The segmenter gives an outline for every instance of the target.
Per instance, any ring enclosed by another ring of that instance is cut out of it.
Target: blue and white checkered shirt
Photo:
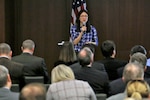
[[[98,45],[98,41],[97,32],[95,28],[95,26],[94,28],[91,24],[91,28],[90,32],[87,33],[87,32],[83,34],[81,39],[78,44],[74,45],[74,48],[76,52],[79,52],[81,50],[82,46],[88,42],[96,42],[97,47]],[[71,37],[73,41],[78,37],[80,32],[78,32],[76,31],[77,27],[76,25],[75,25],[71,27],[70,31]]]

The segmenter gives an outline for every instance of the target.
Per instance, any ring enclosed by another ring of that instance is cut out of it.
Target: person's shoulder
[[[87,81],[79,80],[74,80],[74,84],[75,82],[78,86],[89,87],[90,86],[88,82]]]
[[[111,96],[105,100],[123,100],[126,96],[126,94],[124,93],[121,93]]]
[[[16,67],[23,68],[25,66],[22,64],[11,60],[11,63]]]
[[[37,60],[44,60],[44,58],[37,56],[33,55],[32,57]]]
[[[123,83],[123,82],[122,78],[120,78],[115,80],[114,80],[110,82],[110,84]]]
[[[72,24],[71,29],[73,28],[77,28],[77,25],[73,25]]]
[[[90,24],[91,29],[96,29],[95,26],[91,25]]]
[[[11,58],[14,59],[20,57],[21,57],[21,53],[20,55],[16,55]]]

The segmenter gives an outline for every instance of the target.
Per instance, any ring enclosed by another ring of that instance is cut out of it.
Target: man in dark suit
[[[128,82],[129,81],[130,81],[137,78],[138,75],[134,72],[131,72],[135,70],[132,70],[130,71],[129,69],[128,73],[126,70],[124,70],[122,78],[120,78],[111,82],[110,81],[110,85],[109,96],[124,92],[126,85]],[[131,62],[129,63],[140,63],[141,65],[141,69],[143,69],[143,74],[145,69],[146,71],[146,65],[147,57],[143,54],[139,52],[136,53],[131,56],[129,61]],[[147,81],[150,85],[149,79],[145,79],[145,81]],[[143,75],[144,77],[144,74]]]
[[[19,98],[19,93],[15,93],[10,91],[11,86],[12,84],[8,69],[4,66],[2,65],[0,65],[0,100],[18,100]]]
[[[111,80],[111,81],[116,79],[119,78],[117,71],[117,69],[122,67],[126,65],[127,63],[127,61],[120,60],[115,58],[116,54],[116,46],[114,42],[110,40],[107,40],[103,42],[101,46],[101,51],[103,55],[105,58],[103,60],[97,61],[104,64],[107,74],[108,72],[109,80]]]
[[[92,67],[93,58],[93,54],[89,48],[86,47],[84,48],[79,52],[78,56],[79,62],[82,67],[77,71],[75,73],[75,78],[79,80],[83,80],[88,82],[93,89],[95,93],[106,93],[107,95],[108,91],[108,84],[109,82],[107,73],[102,71],[97,70]]]
[[[12,83],[15,84],[19,84],[20,90],[24,85],[24,81],[23,70],[24,66],[22,64],[18,63],[15,62],[11,60],[12,53],[11,49],[9,45],[5,43],[0,43],[0,65],[4,65],[9,71],[11,79],[12,79]]]
[[[104,65],[104,64],[97,62],[93,61],[92,66],[94,68],[100,71],[106,71]],[[71,65],[70,66],[74,72],[80,69],[81,68],[81,64],[80,66],[79,62],[76,63]],[[83,47],[83,48],[86,47],[90,49],[92,52],[94,57],[95,52],[95,48],[94,45],[90,44],[85,44]]]
[[[147,52],[145,48],[141,45],[135,45],[131,48],[129,56],[130,57],[135,53],[139,52],[145,55],[147,54]],[[120,68],[118,68],[117,72],[118,70],[118,74],[121,78],[122,77],[122,73],[123,73],[124,66]],[[150,72],[146,70],[145,69],[145,76],[148,77],[149,77],[146,73],[146,72]]]
[[[49,81],[49,76],[48,74],[46,65],[44,59],[40,57],[34,56],[33,55],[35,47],[35,43],[31,40],[25,40],[22,44],[21,50],[22,48],[22,54],[15,56],[12,58],[13,61],[18,62],[24,65],[25,66],[24,69],[24,75],[29,76],[44,76],[44,83],[48,83]]]

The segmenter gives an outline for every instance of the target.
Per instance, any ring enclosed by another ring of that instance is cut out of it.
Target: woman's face
[[[80,16],[80,20],[79,18],[80,22],[81,23],[86,23],[88,20],[88,14],[86,12],[82,12]]]

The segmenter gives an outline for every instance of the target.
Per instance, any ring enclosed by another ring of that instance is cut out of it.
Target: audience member
[[[142,80],[144,79],[144,74],[143,67],[140,63],[136,62],[134,63],[129,63],[125,66],[123,74],[123,80],[125,80],[126,84],[130,81],[133,80],[137,79]],[[106,99],[109,100],[123,100],[126,96],[126,92],[122,92],[124,93],[119,93],[115,95],[111,96],[108,98]],[[118,85],[122,85],[122,83],[118,83],[120,84],[116,84]],[[119,87],[115,87],[116,89]]]
[[[111,81],[116,79],[119,78],[118,74],[117,69],[122,67],[126,65],[127,63],[127,61],[120,60],[115,58],[116,54],[116,46],[114,42],[110,40],[107,40],[103,42],[101,46],[101,51],[104,57],[104,59],[99,61],[99,62],[104,64],[107,74],[108,72],[109,80],[111,80]]]
[[[66,42],[68,41],[64,42],[64,43],[61,48],[59,56],[59,60],[58,61],[54,63],[54,67],[60,64],[64,64],[68,66],[73,64],[76,63],[77,63],[77,59],[76,54],[74,50],[73,44],[70,42]]]
[[[24,85],[24,81],[23,70],[24,66],[21,64],[15,62],[11,60],[12,53],[11,48],[8,44],[4,43],[0,43],[0,65],[4,65],[9,71],[10,76],[13,84],[19,84],[20,90]]]
[[[83,45],[88,44],[92,44],[98,46],[98,39],[97,32],[94,26],[90,25],[89,19],[88,16],[89,16],[87,11],[85,10],[81,10],[78,14],[76,22],[76,24],[71,27],[70,30],[71,38],[74,44],[75,51],[78,53],[81,49],[82,49]]]
[[[104,65],[104,64],[97,62],[93,61],[92,66],[94,68],[100,71],[105,71],[106,72]],[[80,66],[79,62],[76,63],[71,65],[70,66],[74,72],[80,69],[81,68],[81,64]],[[94,57],[95,51],[95,46],[92,44],[86,44],[83,46],[84,47],[82,48],[87,47],[92,51]]]
[[[76,79],[83,80],[83,81],[87,81],[93,89],[95,93],[106,93],[107,95],[108,91],[108,84],[109,82],[107,73],[102,71],[97,70],[92,67],[93,59],[93,54],[89,48],[86,47],[84,48],[79,52],[78,56],[79,62],[82,67],[82,68],[75,72],[75,75]]]
[[[82,100],[80,99],[85,100],[96,100],[96,96],[95,96],[94,92],[88,83],[83,81],[77,80],[75,80],[73,70],[72,72],[71,68],[65,65],[59,64],[61,65],[59,65],[54,68],[53,69],[51,74],[52,78],[51,77],[52,81],[51,79],[52,84],[50,85],[48,90],[47,93],[47,100]]]
[[[146,81],[142,80],[133,80],[129,82],[128,83],[126,89],[127,97],[130,97],[135,99],[136,100],[143,100],[145,98],[146,99],[147,97],[147,100],[150,96],[150,88]]]
[[[35,47],[35,43],[31,40],[27,39],[29,40],[25,40],[22,44],[21,50],[22,48],[22,54],[15,56],[12,58],[13,61],[18,62],[24,65],[25,66],[24,69],[24,75],[29,76],[44,76],[44,83],[48,83],[49,81],[49,76],[48,74],[46,65],[44,59],[33,55]]]
[[[129,77],[123,76],[124,77],[115,80],[111,82],[110,82],[109,86],[110,84],[109,96],[124,92],[126,85],[127,82],[133,79],[131,78],[133,77]],[[131,56],[129,61],[132,63],[136,62],[141,64],[143,70],[145,70],[146,66],[146,61],[147,59],[145,55],[139,52],[136,53]],[[146,81],[150,81],[150,80],[146,79]]]
[[[19,100],[46,100],[46,89],[44,85],[45,84],[37,83],[31,83],[29,84],[24,87],[23,88],[20,93]]]
[[[147,52],[145,48],[141,45],[136,45],[132,47],[130,51],[130,56],[131,56],[135,53],[139,52],[144,54],[145,56],[147,53]]]
[[[135,45],[131,48],[129,56],[130,57],[135,53],[139,52],[145,55],[145,57],[147,53],[145,48],[141,45]],[[121,78],[122,77],[122,73],[123,73],[124,66],[118,69],[118,74]]]
[[[19,96],[19,93],[11,92],[10,89],[12,84],[8,69],[4,66],[0,65],[0,100],[18,100]]]

